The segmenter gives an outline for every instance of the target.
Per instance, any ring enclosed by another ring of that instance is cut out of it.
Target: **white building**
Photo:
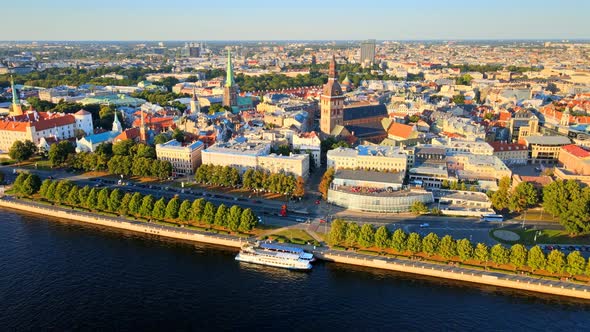
[[[156,155],[158,160],[170,161],[173,169],[173,174],[177,175],[192,175],[197,167],[201,164],[201,155],[204,145],[201,141],[196,141],[188,145],[184,146],[179,142],[174,139],[165,143],[156,145]]]
[[[284,172],[307,178],[309,174],[309,155],[305,154],[292,154],[289,156],[270,154],[271,142],[265,141],[259,141],[254,143],[248,142],[240,142],[235,140],[225,143],[217,143],[202,151],[202,163],[206,164],[235,167],[241,172],[243,172],[248,169],[262,169],[273,173]]]
[[[16,140],[29,140],[39,146],[42,138],[52,138],[57,141],[70,138],[75,137],[77,130],[81,130],[87,135],[92,134],[93,130],[92,115],[88,112],[81,110],[74,114],[44,112],[30,111],[22,115],[14,116],[10,116],[0,119],[0,150],[7,152]]]
[[[321,141],[318,135],[314,132],[310,132],[308,133],[302,133],[298,135],[293,135],[292,140],[292,145],[293,149],[298,149],[302,153],[311,153],[313,157],[313,162],[315,167],[321,167]]]
[[[339,148],[331,150],[327,152],[327,166],[332,167],[336,170],[343,169],[358,170],[356,169],[386,171],[395,172],[406,172],[407,164],[407,156],[398,147],[359,145],[356,149],[348,148]]]

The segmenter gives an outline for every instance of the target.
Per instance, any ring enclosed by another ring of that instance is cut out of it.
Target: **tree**
[[[110,193],[108,189],[107,188],[103,188],[98,192],[98,196],[96,208],[100,211],[104,211],[108,210],[108,205]]]
[[[75,148],[73,144],[65,140],[51,145],[48,154],[48,158],[51,163],[53,167],[61,165],[65,163],[69,155],[75,153]]]
[[[25,180],[27,179],[28,175],[27,173],[19,173],[19,174],[16,178],[12,186],[13,190],[18,194],[21,194],[22,192],[22,186]]]
[[[522,268],[526,263],[527,255],[527,251],[526,247],[521,244],[513,244],[510,250],[510,263],[516,267],[517,268]]]
[[[112,151],[114,155],[124,156],[128,156],[132,155],[132,151],[136,143],[133,140],[129,139],[125,139],[127,140],[122,140],[112,145]]]
[[[335,219],[331,224],[330,230],[328,238],[328,243],[331,245],[338,245],[342,243],[346,238],[346,234],[348,225],[347,224],[344,220],[340,219]]]
[[[419,253],[422,249],[422,242],[418,233],[413,232],[409,234],[406,246],[406,249],[412,254]]]
[[[217,209],[215,215],[214,224],[217,226],[227,227],[227,216],[228,210],[225,204],[220,204]]]
[[[27,196],[31,196],[39,191],[39,190],[41,186],[41,181],[38,175],[34,174],[28,174],[22,184],[21,189],[21,193]]]
[[[152,216],[152,212],[154,208],[154,200],[153,196],[149,195],[142,197],[142,201],[141,206],[139,210],[139,214],[144,217],[148,218]]]
[[[117,188],[112,191],[111,191],[108,202],[108,210],[114,212],[118,212],[123,198],[123,193]]]
[[[241,207],[237,205],[233,205],[229,210],[228,214],[227,215],[227,225],[229,229],[233,232],[238,231],[240,225],[242,212],[242,208]]]
[[[437,253],[440,240],[439,239],[438,235],[434,233],[429,233],[429,234],[425,236],[422,240],[422,250],[429,255],[434,255],[432,254]]]
[[[358,240],[358,244],[362,247],[369,247],[374,245],[374,229],[372,225],[370,224],[365,224],[361,227]]]
[[[293,196],[301,198],[302,197],[305,195],[305,182],[303,178],[304,177],[299,176],[298,175],[296,184],[295,189],[293,192]]]
[[[86,207],[92,210],[95,210],[97,205],[98,192],[97,191],[95,188],[93,188],[89,191],[86,202]]]
[[[374,239],[375,245],[376,246],[381,249],[387,248],[389,243],[389,232],[386,226],[381,226],[376,230]]]
[[[411,205],[410,210],[413,213],[418,215],[421,214],[428,213],[428,209],[426,205],[422,202],[420,201],[416,201]]]
[[[531,183],[526,182],[522,181],[514,189],[510,195],[509,206],[510,210],[514,211],[519,212],[525,209],[533,206],[537,204],[538,198],[537,191]]]
[[[134,215],[140,214],[140,208],[141,210],[143,196],[138,192],[135,192],[132,197],[129,203],[129,207],[128,212],[129,214]]]
[[[167,203],[165,198],[161,197],[160,199],[156,201],[153,207],[152,211],[151,216],[156,219],[163,219],[165,216]]]
[[[581,255],[579,251],[574,251],[567,255],[567,265],[566,270],[569,274],[573,276],[577,275],[581,275],[584,271],[586,264],[585,258]]]
[[[78,197],[79,195],[78,201],[79,199],[79,204],[84,207],[87,207],[87,201],[91,188],[87,185],[83,187],[78,191]]]
[[[178,197],[173,197],[168,203],[165,210],[165,217],[168,219],[174,219],[178,218],[179,211],[180,207],[180,201]]]
[[[205,206],[204,207],[202,216],[201,220],[207,224],[212,225],[215,219],[216,210],[215,212],[215,206],[210,202],[206,202]]]
[[[357,224],[352,222],[348,224],[346,228],[345,243],[347,247],[352,247],[357,243],[360,232],[361,227]]]
[[[576,235],[580,233],[590,231],[590,187],[585,187],[574,195],[571,200],[567,202],[567,209],[560,214],[560,222],[570,234]]]
[[[403,252],[406,248],[406,244],[407,234],[401,229],[396,229],[393,233],[390,241],[391,247],[400,253]]]
[[[554,273],[561,273],[564,271],[565,265],[565,256],[561,251],[557,250],[552,250],[549,254],[547,258],[546,270],[549,272]]]
[[[329,167],[323,175],[319,185],[318,189],[322,195],[323,199],[327,199],[328,191],[329,188],[334,178],[334,175],[335,171],[333,167]]]
[[[190,219],[196,222],[199,222],[204,219],[202,219],[206,203],[206,202],[203,198],[199,198],[194,200],[191,205],[191,214]]]
[[[53,181],[49,179],[45,179],[42,183],[39,190],[39,194],[42,198],[46,198],[47,189],[48,189],[52,182]]]
[[[510,178],[506,177],[502,177],[504,178],[500,179],[498,187],[499,187],[498,191],[494,192],[491,198],[491,202],[495,209],[499,210],[503,210],[509,208],[510,204]]]
[[[30,158],[37,150],[37,148],[34,143],[29,140],[22,141],[18,140],[12,144],[8,154],[10,158],[20,163],[21,162]]]
[[[117,212],[121,215],[125,216],[126,215],[129,213],[129,206],[133,196],[131,193],[125,193],[122,198]]]
[[[183,131],[178,128],[175,128],[172,134],[172,139],[174,139],[179,142],[182,143],[185,141],[185,135]]]
[[[54,201],[59,204],[66,202],[68,195],[70,190],[73,185],[71,181],[66,180],[63,180],[59,181],[55,189],[54,196]]]
[[[485,244],[481,243],[478,243],[474,251],[474,257],[480,262],[486,262],[489,260],[489,256],[490,256],[488,248]]]
[[[168,136],[165,134],[162,133],[157,135],[154,138],[154,143],[155,145],[159,144],[163,144],[169,141],[170,140]]]
[[[539,246],[533,246],[529,251],[527,257],[527,266],[534,270],[543,269],[546,267],[546,259],[545,255],[542,250]]]
[[[80,205],[79,192],[79,187],[75,185],[71,188],[66,200],[66,203],[71,205],[74,206],[78,206]]]
[[[457,253],[461,260],[464,261],[471,259],[473,257],[474,251],[473,247],[470,241],[469,240],[464,238],[465,239],[458,240],[457,243]]]
[[[446,259],[449,259],[457,255],[457,244],[455,240],[449,235],[445,235],[440,241],[438,251],[441,256]]]
[[[508,263],[510,259],[510,255],[508,249],[507,249],[503,246],[500,244],[496,244],[491,248],[490,253],[490,257],[493,262],[499,265],[506,264]]]
[[[183,222],[188,222],[191,218],[191,202],[188,200],[184,200],[181,204],[178,213],[178,219]]]
[[[250,231],[257,225],[258,219],[250,208],[247,208],[242,211],[240,218],[240,224],[238,230],[241,232],[248,232]]]
[[[551,183],[543,188],[543,206],[544,210],[554,216],[558,216],[567,210],[568,204],[567,204],[571,199],[572,194],[579,191],[579,185],[575,182],[572,181],[571,185],[566,186],[566,182],[562,180],[558,180]]]
[[[452,97],[452,102],[458,105],[460,104],[464,104],[465,102],[465,96],[459,94]]]

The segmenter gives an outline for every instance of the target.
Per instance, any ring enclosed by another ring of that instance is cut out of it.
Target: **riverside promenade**
[[[458,267],[426,262],[362,254],[348,251],[341,251],[320,247],[300,246],[311,251],[319,259],[326,261],[402,272],[455,280],[527,291],[590,300],[590,286],[578,283],[546,279],[528,276],[478,270],[462,267]],[[113,217],[107,217],[91,213],[76,211],[62,207],[50,206],[33,202],[18,200],[7,196],[0,199],[0,207],[19,210],[53,217],[83,222],[126,230],[178,239],[225,246],[235,248],[239,248],[248,240],[229,235],[214,234],[183,228],[159,225],[151,223],[132,221],[123,218]]]

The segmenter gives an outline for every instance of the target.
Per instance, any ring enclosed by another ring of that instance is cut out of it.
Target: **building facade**
[[[331,150],[327,152],[327,166],[332,167],[336,170],[342,169],[357,170],[369,170],[395,172],[406,172],[407,164],[407,156],[399,148],[395,147],[361,145],[354,149],[350,148],[339,148]]]
[[[157,144],[155,149],[157,158],[159,160],[169,161],[171,163],[173,171],[173,175],[179,176],[188,175],[193,175],[196,169],[201,163],[201,155],[204,145],[201,141],[196,141],[190,144],[184,146],[179,142],[174,139],[162,144]]]

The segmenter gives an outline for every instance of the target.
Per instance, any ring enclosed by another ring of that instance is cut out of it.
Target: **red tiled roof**
[[[32,123],[36,130],[36,131],[40,131],[45,130],[50,128],[59,127],[67,125],[74,124],[76,119],[70,114],[62,116],[49,118],[44,120],[40,120]]]
[[[405,138],[409,138],[412,133],[415,127],[395,122],[390,125],[390,126],[388,130],[388,134],[398,137]]]
[[[561,148],[574,156],[582,159],[590,157],[590,152],[574,144],[572,144],[563,146]]]
[[[140,136],[140,129],[136,127],[134,128],[127,129],[120,134],[115,138],[115,142],[124,140],[129,139],[134,139]]]

